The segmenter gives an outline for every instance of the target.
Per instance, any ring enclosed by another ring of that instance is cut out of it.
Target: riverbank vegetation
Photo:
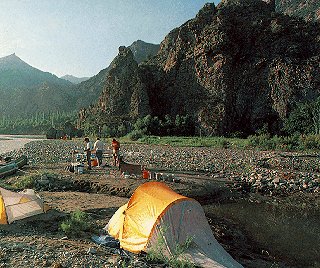
[[[254,148],[262,150],[298,151],[318,151],[320,148],[320,135],[304,135],[282,136],[271,136],[268,134],[258,134],[250,136],[247,138],[238,138],[216,137],[189,137],[167,136],[162,137],[160,136],[144,136],[134,141],[130,140],[130,135],[120,138],[121,143],[137,143],[174,146],[181,147],[203,147],[226,148],[230,148],[245,149]]]
[[[148,115],[142,118],[138,118],[135,123],[131,123],[118,118],[112,124],[106,125],[99,125],[98,121],[87,122],[81,128],[77,128],[78,125],[76,112],[67,113],[65,112],[39,113],[26,117],[11,118],[3,116],[0,120],[0,134],[42,134],[51,139],[59,139],[63,137],[73,138],[86,136],[93,137],[99,136],[105,139],[116,137],[122,137],[123,142],[130,143],[135,142],[139,143],[165,145],[178,146],[207,147],[234,148],[256,148],[264,150],[320,150],[320,97],[315,100],[303,103],[298,103],[292,110],[283,123],[282,130],[278,133],[272,133],[267,124],[264,125],[252,135],[244,135],[243,133],[237,132],[218,137],[214,136],[203,136],[201,132],[201,128],[195,124],[193,117],[189,115],[177,115],[173,117],[167,114],[164,118]]]
[[[45,135],[49,138],[60,138],[66,135],[70,137],[82,136],[84,132],[76,128],[77,116],[77,112],[71,112],[69,113],[56,111],[58,112],[41,113],[37,113],[30,115],[15,117],[2,116],[0,120],[0,134],[8,134],[41,135]]]

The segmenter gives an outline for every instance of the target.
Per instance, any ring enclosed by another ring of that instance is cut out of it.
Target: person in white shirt
[[[101,166],[102,164],[102,158],[103,154],[104,146],[103,142],[101,141],[99,137],[98,137],[95,143],[94,142],[94,146],[93,148],[95,151],[98,162],[98,166]]]
[[[86,144],[86,146],[84,150],[86,152],[86,156],[88,165],[88,170],[91,170],[91,152],[93,149],[92,142],[90,142],[89,138],[85,138],[84,140]]]

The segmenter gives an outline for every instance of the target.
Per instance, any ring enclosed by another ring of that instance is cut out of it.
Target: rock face
[[[149,101],[146,89],[140,77],[138,65],[134,58],[132,51],[124,46],[119,48],[119,54],[113,61],[110,66],[110,70],[107,76],[104,90],[103,91],[98,102],[98,110],[102,111],[111,116],[114,115],[125,117],[135,118],[146,115],[150,112]]]
[[[133,54],[135,59],[136,60],[138,64],[142,62],[147,60],[157,54],[160,48],[160,45],[158,44],[153,44],[147,43],[141,40],[136,40],[138,41],[133,42],[129,47]]]
[[[124,63],[125,65],[128,61],[127,60],[121,61],[120,58],[124,56],[125,58],[126,53],[120,53],[116,60],[112,63],[106,68],[102,70],[96,75],[89,79],[74,87],[74,92],[78,94],[76,100],[78,108],[88,107],[92,103],[96,104],[99,99],[99,104],[93,111],[89,110],[94,113],[99,110],[100,105],[103,106],[101,110],[105,111],[105,106],[107,102],[102,99],[106,96],[106,92],[102,93],[105,88],[111,83],[109,71],[114,68],[117,68],[117,70],[113,70],[111,74],[115,74],[119,71],[122,72],[121,67],[117,65]],[[147,43],[139,40],[132,43],[129,47],[131,51],[130,58],[133,54],[133,59],[131,58],[129,59],[136,62],[135,64],[133,61],[131,65],[136,65],[147,59],[156,55],[159,50],[159,45]],[[80,113],[80,119],[83,121],[86,116],[83,115],[88,113],[90,111],[86,111],[86,109],[82,109]],[[120,76],[125,79],[124,72]],[[112,64],[117,60],[118,64]],[[113,111],[116,109],[112,108],[110,109]],[[130,71],[126,73],[130,75]],[[98,97],[102,94],[101,98]],[[128,100],[123,100],[124,102]]]
[[[132,52],[129,48],[122,46],[119,49],[119,54],[112,62],[108,68],[104,83],[104,87],[97,103],[91,106],[87,109],[82,109],[80,112],[80,120],[83,121],[89,118],[100,116],[99,121],[101,125],[111,123],[113,119],[118,120],[118,118],[125,121],[129,121],[137,119],[139,117],[143,117],[151,112],[149,104],[149,100],[145,84],[142,82],[140,70]]]
[[[250,0],[224,0],[216,7],[212,4],[206,4],[199,12],[196,17],[170,32],[161,43],[160,50],[156,56],[138,66],[125,48],[121,48],[107,79],[104,90],[97,105],[95,105],[95,111],[111,113],[115,115],[123,115],[127,113],[132,118],[140,117],[148,113],[161,117],[165,115],[192,115],[202,133],[221,135],[239,132],[249,135],[267,123],[270,132],[278,133],[282,122],[296,102],[312,99],[319,95],[320,83],[319,53],[320,29],[314,24],[305,22],[301,20],[275,13],[274,1]]]
[[[276,0],[276,11],[278,12],[282,12],[288,15],[291,15],[301,17],[308,21],[320,21],[320,2],[317,0],[309,0],[305,1],[297,0]]]

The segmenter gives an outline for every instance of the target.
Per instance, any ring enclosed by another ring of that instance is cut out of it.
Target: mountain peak
[[[137,63],[140,63],[155,55],[156,55],[160,48],[160,45],[158,44],[153,44],[145,42],[141,40],[136,40],[138,41],[134,41],[129,47],[132,52]]]
[[[68,81],[74,84],[78,84],[89,79],[91,77],[76,77],[72,75],[66,74],[68,75],[65,75],[61,77],[60,78]]]
[[[8,69],[6,70],[17,69],[25,69],[34,68],[22,60],[14,53],[7,56],[0,58],[0,68],[1,70]]]

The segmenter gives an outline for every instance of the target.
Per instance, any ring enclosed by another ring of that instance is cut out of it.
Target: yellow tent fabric
[[[123,206],[117,211],[108,224],[108,233],[119,240],[122,248],[135,253],[138,253],[145,250],[151,232],[158,219],[170,205],[177,201],[189,199],[173,191],[166,185],[160,182],[149,182],[143,184],[137,188],[131,197],[128,203]]]
[[[19,193],[15,192],[9,191],[3,188],[0,188],[0,224],[9,224],[17,220],[18,220],[46,212],[47,208],[44,206],[43,202],[39,196],[31,189],[27,189]]]
[[[241,268],[242,266],[233,259],[216,240],[207,221],[202,207],[196,200],[183,196],[171,190],[166,184],[159,182],[146,182],[137,188],[127,203],[119,208],[115,213],[105,228],[109,234],[120,241],[120,247],[131,252],[136,253],[143,251],[161,250],[163,254],[168,256],[173,255],[178,245],[183,245],[190,238],[192,242],[181,258],[186,259],[201,267],[210,268]]]
[[[0,195],[0,224],[7,224],[7,220],[5,208],[4,202],[2,197]]]
[[[19,204],[28,203],[26,202],[30,202],[33,200],[29,200],[31,199],[25,197],[24,195],[23,198],[22,196],[19,202]]]

